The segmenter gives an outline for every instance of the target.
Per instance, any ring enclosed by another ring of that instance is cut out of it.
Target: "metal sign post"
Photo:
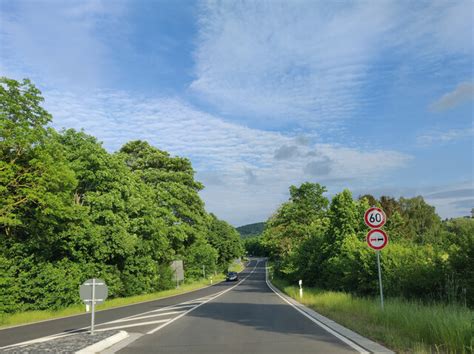
[[[364,221],[371,229],[368,233],[366,238],[368,246],[375,250],[377,255],[377,261],[378,275],[380,295],[381,305],[382,311],[384,308],[384,303],[383,290],[381,269],[380,254],[380,250],[386,246],[388,242],[388,235],[384,231],[380,229],[386,222],[386,218],[385,214],[382,209],[374,207],[367,209],[364,215]]]
[[[377,254],[378,272],[379,281],[380,293],[381,305],[382,311],[384,308],[384,301],[383,292],[382,277],[381,273],[380,256],[380,252],[378,249]]]
[[[79,289],[80,297],[86,304],[91,306],[91,335],[95,334],[94,333],[95,319],[95,308],[96,304],[99,304],[104,302],[108,295],[108,288],[104,281],[100,279],[93,278],[88,280],[81,285]]]

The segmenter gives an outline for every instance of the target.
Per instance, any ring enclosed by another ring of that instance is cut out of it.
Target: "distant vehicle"
[[[237,281],[238,279],[238,274],[235,272],[228,272],[227,276],[226,277],[226,281]]]

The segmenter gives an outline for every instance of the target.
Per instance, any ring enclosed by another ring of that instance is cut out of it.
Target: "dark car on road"
[[[238,274],[235,272],[228,272],[226,277],[226,281],[237,281],[238,279]]]

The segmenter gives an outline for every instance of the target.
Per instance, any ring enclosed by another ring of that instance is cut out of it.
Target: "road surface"
[[[166,299],[98,312],[96,318],[96,330],[123,329],[130,333],[132,341],[122,343],[127,345],[118,353],[346,353],[357,351],[304,316],[274,293],[266,283],[265,260],[252,260],[240,276],[239,283],[221,283],[208,288]],[[0,330],[0,347],[40,337],[48,336],[71,330],[88,329],[90,319],[89,314],[2,330]]]
[[[306,318],[276,295],[267,285],[265,279],[265,261],[251,264],[241,278],[249,277],[235,287],[189,312],[184,316],[165,326],[153,333],[144,335],[118,352],[120,353],[282,353],[352,353],[356,351]]]

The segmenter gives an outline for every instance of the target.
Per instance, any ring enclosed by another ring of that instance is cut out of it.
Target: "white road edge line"
[[[57,339],[64,337],[70,336],[77,333],[66,333],[64,334],[56,334],[44,337],[40,337],[40,338],[13,344],[1,347],[0,346],[0,350],[16,347],[22,347],[26,345],[32,344],[45,342],[50,340]]]
[[[149,325],[166,322],[170,320],[171,319],[164,319],[162,320],[151,321],[145,322],[125,325],[112,327],[102,328],[96,330],[94,330],[98,332],[112,330],[125,328],[143,326]]]
[[[300,313],[322,328],[342,341],[357,351],[362,354],[369,354],[370,352],[363,348],[358,345],[347,338],[336,332],[327,326],[316,319],[310,316],[306,313],[290,302],[278,293],[268,281],[268,268],[269,267],[265,266],[265,277],[267,286],[278,296],[284,301],[291,306]]]
[[[253,274],[260,261],[257,261],[257,262],[253,269],[245,278],[235,285],[218,294],[218,295],[214,296],[198,305],[188,310],[180,315],[161,325],[147,332],[147,334],[152,334],[172,323],[177,320],[181,318],[192,311],[205,304],[215,299],[233,289],[242,283],[252,274]]]
[[[16,343],[1,347],[0,350],[16,347],[20,347],[31,344],[44,342],[55,339],[80,333],[90,328],[90,326],[86,326],[81,328],[76,329],[66,332],[67,333],[62,332],[26,341]],[[120,319],[122,320],[150,313],[171,310],[178,310],[181,308],[190,306],[181,306],[189,302],[207,298],[208,298],[210,295],[193,300],[190,300],[185,302],[172,305],[155,310],[148,311],[130,316],[127,316]],[[59,318],[35,322],[33,323],[3,328],[7,329],[50,321],[77,316],[80,315],[72,315],[70,316],[66,316]],[[207,288],[214,285],[210,285],[205,287],[177,295],[173,295],[153,300],[145,301],[137,304],[151,302],[189,293]],[[236,285],[234,287],[238,285],[248,278],[255,270],[259,262],[258,260],[250,274]],[[115,308],[97,311],[97,312],[106,311],[128,306],[132,306],[136,304],[119,306]],[[216,297],[221,295],[231,289],[231,288],[212,295]],[[98,324],[98,326],[109,323],[108,321],[104,323]],[[195,307],[185,313],[192,311]],[[210,298],[207,302],[214,298]],[[220,283],[216,283],[215,285]]]
[[[136,317],[124,319],[120,319],[108,322],[102,323],[96,326],[100,326],[114,324],[118,323],[127,322],[149,318],[172,315],[178,314],[184,312],[184,310],[182,311],[175,311],[160,313],[151,315]]]
[[[219,281],[219,282],[199,288],[181,293],[176,294],[162,297],[150,300],[124,305],[119,306],[111,308],[99,310],[96,310],[96,312],[109,311],[124,307],[132,306],[145,303],[157,301],[170,298],[177,296],[183,295],[202,290],[211,287],[226,281]],[[72,317],[79,316],[87,315],[89,313],[80,313],[77,314],[48,319],[27,323],[0,328],[0,332],[1,331],[18,327],[33,325],[45,322],[59,320]],[[0,347],[2,349],[7,347]]]

